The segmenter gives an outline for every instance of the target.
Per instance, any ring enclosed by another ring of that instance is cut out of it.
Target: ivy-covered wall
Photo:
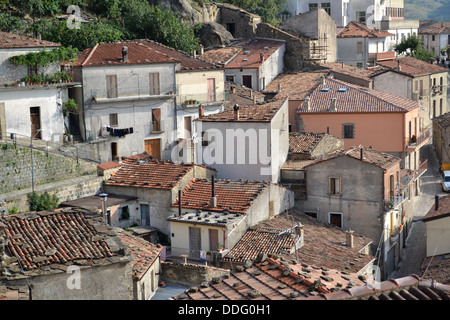
[[[33,168],[31,160],[31,149],[27,148],[17,147],[11,144],[4,143],[0,145],[0,193],[4,193],[27,188],[32,186],[32,178],[34,175],[34,186],[39,185],[95,173],[97,169],[97,163],[81,160],[77,161],[76,159],[67,157],[60,155],[33,150]]]

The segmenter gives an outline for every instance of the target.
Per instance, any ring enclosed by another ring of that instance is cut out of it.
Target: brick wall
[[[33,150],[33,167],[31,159],[31,149],[28,148],[16,147],[10,144],[1,144],[0,147],[0,178],[0,193],[9,192],[26,188],[32,186],[32,177],[34,177],[34,186],[68,179],[96,172],[97,163],[81,160],[77,161],[76,159],[42,151]]]

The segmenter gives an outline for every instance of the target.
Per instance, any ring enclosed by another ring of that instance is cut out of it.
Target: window
[[[157,108],[153,109],[152,110],[152,131],[161,131],[161,109]]]
[[[305,211],[304,214],[316,219],[317,219],[317,212],[315,211]]]
[[[359,62],[357,62],[357,66],[358,68],[362,68],[363,67],[363,63]]]
[[[312,10],[318,8],[318,4],[316,3],[309,3],[308,6],[309,6],[309,10]]]
[[[357,11],[356,14],[356,18],[359,23],[365,24],[366,22],[366,12],[364,11]]]
[[[341,193],[341,179],[339,178],[331,178],[329,179],[329,183],[330,195],[342,194]]]
[[[321,7],[330,15],[331,15],[331,7],[330,3],[321,3]]]
[[[432,35],[432,41],[435,41],[435,35]]]
[[[363,52],[363,42],[357,42],[357,52],[358,54],[362,54]]]
[[[110,126],[118,126],[118,114],[116,113],[112,113],[110,114],[109,115],[109,122]]]
[[[159,95],[160,93],[160,84],[159,73],[150,73],[149,76],[149,90],[150,90],[149,94],[152,95]]]
[[[229,82],[230,82],[234,83],[235,81],[235,76],[233,75],[227,75],[226,77],[226,81]]]
[[[208,134],[208,133],[203,131],[201,137],[202,135],[202,146],[208,146],[210,144],[210,140]]]
[[[118,96],[117,79],[117,75],[110,75],[106,76],[106,82],[107,98],[117,98]]]
[[[340,228],[344,227],[343,226],[342,221],[342,213],[339,213],[329,212],[329,223],[338,226]]]
[[[354,137],[354,124],[343,124],[343,138],[346,139],[353,139]]]
[[[439,108],[440,110],[440,115],[444,114],[443,113],[443,100],[441,97],[440,102]]]
[[[125,220],[130,218],[129,206],[124,206],[120,208],[119,209],[119,220]]]

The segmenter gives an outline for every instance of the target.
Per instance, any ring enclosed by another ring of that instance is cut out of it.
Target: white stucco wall
[[[28,86],[26,87],[4,88],[0,89],[0,102],[5,102],[5,112],[6,132],[11,133],[15,133],[31,137],[30,107],[40,107],[41,138],[44,140],[58,142],[62,143],[62,136],[64,132],[64,121],[62,111],[62,106],[57,103],[62,103],[68,99],[67,88],[59,88],[55,86],[39,87]]]

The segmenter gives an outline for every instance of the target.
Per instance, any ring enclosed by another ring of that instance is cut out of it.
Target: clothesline
[[[115,136],[122,137],[128,134],[132,134],[134,132],[133,127],[126,128],[120,129],[112,128],[109,126],[107,126],[107,132],[109,132],[111,136]]]

